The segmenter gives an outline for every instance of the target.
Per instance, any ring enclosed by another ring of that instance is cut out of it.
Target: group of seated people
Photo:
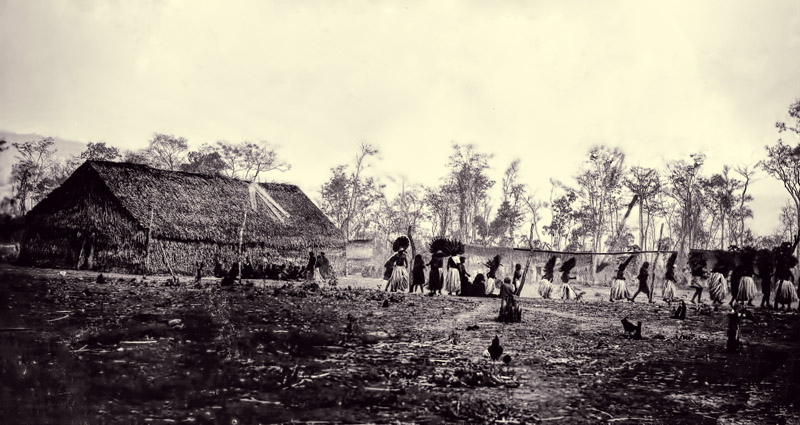
[[[287,264],[274,264],[265,262],[254,266],[248,259],[242,266],[241,271],[241,278],[246,279],[294,280],[303,280],[306,271],[305,268],[291,263]],[[234,261],[228,269],[226,262],[215,261],[215,265],[213,271],[213,275],[218,278],[237,277],[239,273],[239,263]]]

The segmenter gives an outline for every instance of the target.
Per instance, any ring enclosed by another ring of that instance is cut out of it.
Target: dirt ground
[[[798,358],[800,323],[798,314],[752,308],[755,319],[742,322],[743,351],[726,354],[727,311],[690,306],[685,322],[671,319],[671,306],[664,303],[608,303],[606,287],[579,288],[588,292],[581,301],[522,299],[522,324],[496,323],[499,299],[384,293],[381,280],[343,278],[336,287],[261,281],[227,290],[218,288],[216,279],[204,279],[204,285],[164,286],[165,278],[108,274],[105,283],[96,283],[97,273],[20,268],[0,264],[0,413],[4,423],[239,424],[292,422],[401,423],[701,423],[745,424],[800,423],[800,365]],[[512,362],[491,362],[482,355],[496,334]],[[620,319],[643,322],[643,340],[626,339]]]

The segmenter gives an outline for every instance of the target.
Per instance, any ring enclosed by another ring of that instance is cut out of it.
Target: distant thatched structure
[[[325,251],[335,269],[342,269],[344,261],[344,240],[331,222],[297,186],[284,184],[254,183],[218,176],[161,170],[142,165],[88,160],[62,184],[31,210],[26,217],[26,228],[19,259],[23,264],[133,272],[168,272],[193,274],[198,260],[212,265],[214,261],[231,263],[238,260],[240,250],[255,263],[265,260],[273,264],[305,264],[309,250]]]

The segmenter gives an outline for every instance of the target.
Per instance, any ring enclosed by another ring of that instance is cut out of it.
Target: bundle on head
[[[750,246],[743,248],[739,255],[740,260],[740,264],[738,267],[742,272],[744,276],[754,276],[754,271],[756,255],[756,250]]]
[[[735,266],[735,253],[731,251],[719,250],[715,250],[714,255],[716,262],[712,270],[712,272],[720,273],[726,277]]]
[[[769,279],[773,275],[775,264],[775,260],[774,255],[772,251],[768,249],[762,249],[757,252],[756,257],[756,267],[757,267],[759,276],[763,279]]]
[[[706,271],[707,261],[703,252],[694,251],[689,253],[688,259],[688,263],[691,270],[692,276],[703,277]]]
[[[501,264],[501,259],[502,257],[498,254],[486,261],[485,265],[489,270],[489,276],[494,277],[496,272],[499,268]]]
[[[561,273],[569,273],[576,265],[576,259],[577,258],[573,257],[568,260],[564,262],[560,268]]]
[[[465,250],[464,245],[461,241],[457,240],[452,240],[448,239],[445,252],[452,256],[465,254],[464,253]]]
[[[407,250],[410,244],[410,239],[406,236],[399,236],[393,243],[393,244],[392,248],[394,252],[396,252],[402,249],[403,251]]]
[[[431,254],[435,254],[440,251],[443,253],[446,253],[448,243],[447,239],[443,238],[437,238],[432,240],[429,246],[429,251]]]
[[[596,268],[596,273],[600,273],[601,272],[610,265],[610,263],[605,261],[598,264],[598,266]]]
[[[552,281],[553,279],[554,269],[556,260],[556,256],[551,256],[548,260],[544,266],[543,271],[543,277],[544,279]]]

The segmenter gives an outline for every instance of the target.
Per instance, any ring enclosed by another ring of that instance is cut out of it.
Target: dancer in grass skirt
[[[538,292],[541,297],[546,299],[550,299],[552,297],[554,273],[557,257],[551,256],[545,265],[543,269],[543,275],[539,282]]]
[[[609,301],[613,302],[616,300],[621,300],[628,299],[630,295],[629,291],[628,291],[624,273],[626,268],[634,258],[636,256],[632,255],[619,264],[615,278],[612,282],[610,293]]]
[[[798,264],[798,259],[793,254],[797,244],[797,237],[794,244],[785,241],[779,248],[776,257],[776,264],[775,277],[778,282],[775,297],[775,304],[776,308],[780,309],[784,307],[789,311],[793,303],[798,301],[797,291],[793,283],[793,275],[790,270]]]
[[[664,277],[664,287],[662,293],[662,297],[664,301],[668,302],[672,302],[676,297],[677,293],[675,283],[676,283],[675,272],[675,264],[677,257],[677,251],[671,254],[666,263],[666,271]]]
[[[445,288],[449,295],[457,294],[460,292],[461,284],[460,260],[459,256],[456,254],[450,256],[447,261],[447,269],[445,273]]]
[[[716,250],[714,254],[716,262],[712,269],[708,284],[709,295],[713,304],[723,304],[728,295],[730,290],[729,285],[728,278],[735,265],[735,255],[732,251]]]
[[[569,285],[569,281],[577,278],[570,275],[571,270],[575,267],[577,258],[573,257],[563,263],[560,269],[561,273],[561,278],[562,284],[559,290],[559,297],[564,300],[576,299],[577,295],[573,288]]]
[[[755,264],[756,251],[750,247],[746,247],[741,253],[740,257],[741,259],[739,266],[736,267],[735,271],[739,277],[738,290],[731,300],[731,305],[735,300],[742,303],[746,302],[749,306],[753,306],[753,301],[757,295],[757,288],[753,278],[755,272],[754,268]]]

